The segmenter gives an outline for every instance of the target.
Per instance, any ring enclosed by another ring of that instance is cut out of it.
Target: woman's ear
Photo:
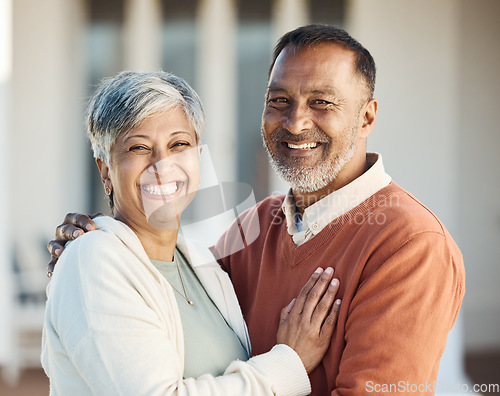
[[[102,183],[105,189],[107,188],[112,189],[112,185],[109,173],[109,168],[108,166],[103,159],[99,158],[96,158],[96,163],[100,173]]]
[[[373,129],[375,125],[377,112],[378,108],[378,103],[376,99],[371,99],[363,106],[362,113],[361,137],[366,138],[370,133]]]

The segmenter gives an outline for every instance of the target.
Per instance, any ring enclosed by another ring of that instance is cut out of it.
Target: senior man
[[[270,197],[259,203],[256,209],[243,214],[213,248],[221,265],[230,275],[249,328],[253,355],[269,350],[274,345],[280,310],[297,294],[304,281],[317,266],[333,266],[341,284],[339,293],[342,303],[331,346],[319,367],[311,375],[312,395],[356,395],[373,393],[394,394],[409,393],[432,394],[447,336],[455,321],[463,298],[465,273],[460,252],[449,234],[437,217],[410,194],[397,185],[385,171],[379,154],[366,152],[366,140],[375,125],[378,103],[373,97],[375,82],[375,63],[370,53],[344,30],[325,25],[308,25],[287,33],[278,41],[270,69],[262,122],[262,136],[274,169],[292,187],[286,196]],[[71,238],[76,226],[92,228],[91,220],[81,216],[68,216],[55,235],[62,240]],[[258,238],[243,249],[239,249],[240,233],[257,222],[261,228]],[[48,248],[53,253],[62,246],[56,239]]]

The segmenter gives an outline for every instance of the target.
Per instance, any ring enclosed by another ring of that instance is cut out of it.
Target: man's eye
[[[312,101],[310,106],[313,108],[321,110],[326,109],[333,109],[335,105],[334,104],[333,102],[327,100],[321,99],[316,99]]]
[[[268,101],[269,106],[277,108],[280,108],[288,106],[289,102],[287,98],[279,97],[275,98],[270,98]]]

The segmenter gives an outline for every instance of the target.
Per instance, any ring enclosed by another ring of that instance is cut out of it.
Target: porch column
[[[237,61],[236,52],[237,18],[234,0],[200,0],[197,12],[197,28],[198,32],[196,62],[196,86],[204,105],[206,117],[206,128],[203,140],[208,146],[214,164],[218,179],[222,181],[232,181],[236,180],[237,170],[236,148],[237,142],[236,124],[238,110],[237,101]]]
[[[124,54],[123,61],[125,70],[146,71],[152,71],[159,70],[161,63],[161,32],[162,20],[161,5],[159,0],[127,0],[125,4],[125,11],[123,31],[123,44]]]

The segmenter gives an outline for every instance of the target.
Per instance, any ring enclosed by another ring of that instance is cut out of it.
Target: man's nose
[[[285,119],[283,123],[283,127],[293,134],[301,134],[306,131],[312,128],[313,124],[309,107],[306,104],[294,103],[289,109],[285,115]]]

